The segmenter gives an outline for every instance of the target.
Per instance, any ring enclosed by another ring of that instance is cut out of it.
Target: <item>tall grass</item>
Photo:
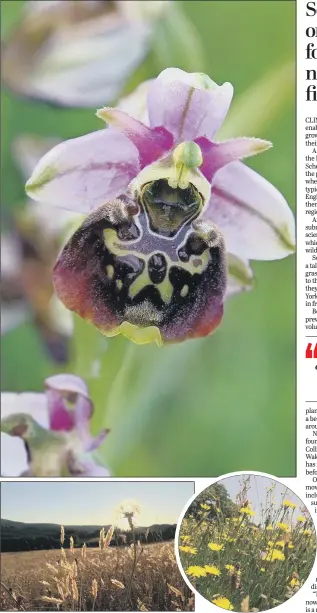
[[[163,542],[149,545],[140,543],[135,537],[132,544],[121,547],[109,546],[112,534],[110,529],[106,535],[104,530],[100,531],[99,548],[87,548],[85,544],[79,549],[74,547],[74,541],[65,548],[63,529],[61,533],[61,550],[38,551],[2,554],[2,590],[1,610],[54,611],[192,611],[194,606],[193,595],[185,584],[178,569],[174,553],[173,542]]]

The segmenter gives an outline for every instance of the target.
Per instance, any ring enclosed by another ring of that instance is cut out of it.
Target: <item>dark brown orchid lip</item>
[[[154,232],[149,223],[150,215],[141,198],[132,206],[125,197],[101,206],[89,216],[66,244],[54,268],[53,279],[56,293],[66,307],[92,323],[105,335],[112,336],[121,333],[138,343],[155,341],[159,344],[177,342],[210,334],[220,323],[223,311],[223,299],[226,287],[227,271],[224,241],[219,231],[214,227],[201,222],[194,225],[192,219],[194,209],[199,212],[200,200],[191,208],[189,217],[186,209],[181,223],[181,213],[184,203],[178,208],[177,201],[179,196],[172,194],[175,200],[179,227],[177,233],[161,234],[157,226]]]

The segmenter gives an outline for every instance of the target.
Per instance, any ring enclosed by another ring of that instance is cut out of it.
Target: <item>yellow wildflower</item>
[[[291,501],[287,499],[283,501],[283,506],[289,508],[295,509],[297,505]]]
[[[191,566],[186,570],[186,574],[195,577],[205,577],[207,573],[205,569],[206,568],[204,568],[200,566]]]
[[[205,565],[204,568],[207,574],[210,574],[218,576],[222,573],[221,572],[216,566],[213,566]]]
[[[305,529],[303,532],[303,534],[308,536],[312,535],[312,531],[308,529]]]
[[[253,512],[252,509],[248,506],[246,507],[244,507],[240,508],[240,513],[242,513],[250,516],[254,516],[255,514],[254,510]]]
[[[201,503],[200,505],[202,509],[206,510],[210,510],[211,508],[210,506],[204,503]]]
[[[218,513],[222,512],[220,511],[222,510],[218,507],[216,507],[217,514]]]
[[[271,531],[275,530],[274,529],[274,528],[270,523],[266,528],[266,530]]]
[[[183,535],[185,536],[180,536],[180,539],[185,542],[187,542],[192,538],[188,535]]]
[[[193,554],[193,555],[197,554],[197,548],[189,546],[179,546],[179,550],[184,551],[182,552]]]
[[[277,522],[277,527],[281,530],[285,532],[290,532],[291,530],[289,524],[284,523],[280,522],[278,524]]]
[[[302,523],[306,522],[306,518],[303,516],[298,516],[297,519],[298,522],[304,522]]]
[[[208,542],[208,547],[213,551],[219,551],[223,549],[223,545],[211,542],[209,544]]]
[[[233,609],[233,607],[231,603],[226,597],[220,596],[215,599],[211,602],[221,608],[232,611]]]
[[[282,548],[286,547],[285,546],[285,542],[280,540],[281,541],[278,541],[274,544],[280,546]]]
[[[232,522],[236,523],[240,521],[240,518],[236,517],[233,517],[232,520]]]
[[[290,586],[293,587],[300,586],[301,584],[299,580],[297,578],[293,577],[289,583]]]
[[[261,572],[265,572],[265,568],[261,567],[260,570]]]
[[[226,567],[225,568],[231,572],[234,572],[235,570],[235,566],[233,565],[228,564],[224,566]]]
[[[277,549],[272,549],[268,551],[267,551],[263,559],[271,562],[275,560],[285,561],[285,557],[284,553]]]

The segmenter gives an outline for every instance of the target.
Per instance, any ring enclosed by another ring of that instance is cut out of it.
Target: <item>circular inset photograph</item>
[[[283,603],[294,596],[306,581],[312,569],[316,555],[316,533],[310,512],[294,492],[281,483],[269,477],[251,474],[240,474],[222,479],[203,490],[189,505],[178,526],[176,544],[178,561],[188,584],[209,601],[223,609],[236,612],[267,611]]]

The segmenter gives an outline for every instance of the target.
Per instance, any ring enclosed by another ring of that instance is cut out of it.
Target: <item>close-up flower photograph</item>
[[[295,3],[281,0],[213,0],[15,1],[2,1],[2,199],[1,268],[2,288],[1,323],[2,347],[1,476],[8,477],[209,477],[238,470],[255,470],[287,477],[295,476]]]
[[[201,492],[189,505],[179,525],[177,549],[181,567],[189,585],[210,602],[222,609],[239,612],[271,610],[289,600],[299,591],[308,578],[316,558],[316,532],[310,512],[294,492],[280,482],[262,475],[242,474],[223,478]],[[295,603],[293,611],[299,610]]]

